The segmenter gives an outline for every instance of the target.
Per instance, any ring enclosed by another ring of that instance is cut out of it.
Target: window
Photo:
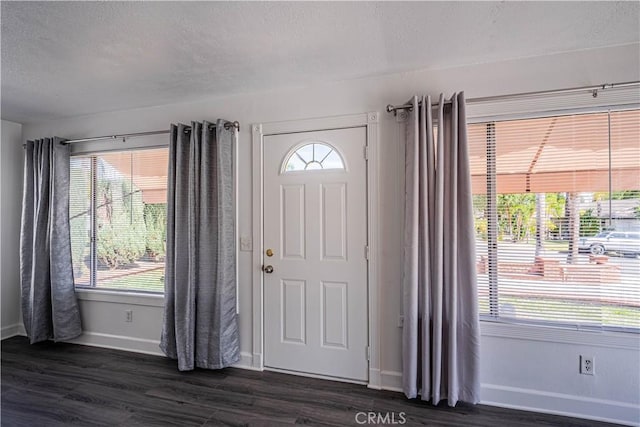
[[[82,287],[131,291],[164,292],[164,261],[166,246],[166,194],[168,163],[168,148],[155,149],[123,151],[92,155],[73,156],[71,160],[70,223],[73,267],[76,287]]]
[[[301,146],[288,156],[285,162],[284,172],[329,169],[344,169],[344,164],[342,158],[334,148],[329,145],[324,143],[317,142]]]
[[[480,312],[487,318],[588,328],[637,331],[640,327],[640,233],[640,109],[477,123],[469,125],[470,154],[477,248]]]

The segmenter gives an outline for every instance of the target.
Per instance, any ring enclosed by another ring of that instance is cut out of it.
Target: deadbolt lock
[[[273,255],[273,250],[269,248],[269,249],[266,250],[266,254],[268,257],[272,257]]]

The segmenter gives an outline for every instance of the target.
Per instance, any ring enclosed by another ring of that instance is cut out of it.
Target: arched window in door
[[[283,173],[299,171],[320,170],[328,170],[345,169],[344,162],[337,150],[328,144],[323,142],[313,142],[301,146],[289,154],[285,160],[282,170]]]

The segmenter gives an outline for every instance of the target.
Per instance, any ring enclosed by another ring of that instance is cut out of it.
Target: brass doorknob
[[[265,265],[267,266],[263,266],[262,270],[266,273],[269,274],[273,273],[274,269],[273,270],[273,266],[269,265]]]

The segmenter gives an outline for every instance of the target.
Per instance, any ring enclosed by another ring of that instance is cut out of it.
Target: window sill
[[[78,300],[125,304],[134,305],[160,307],[164,307],[164,295],[158,294],[151,294],[131,292],[123,292],[107,290],[91,289],[76,289],[76,293]]]
[[[640,340],[638,334],[634,333],[629,333],[606,331],[589,331],[539,325],[532,325],[518,324],[495,321],[480,320],[481,336],[515,339],[578,345],[592,346],[640,351]]]

